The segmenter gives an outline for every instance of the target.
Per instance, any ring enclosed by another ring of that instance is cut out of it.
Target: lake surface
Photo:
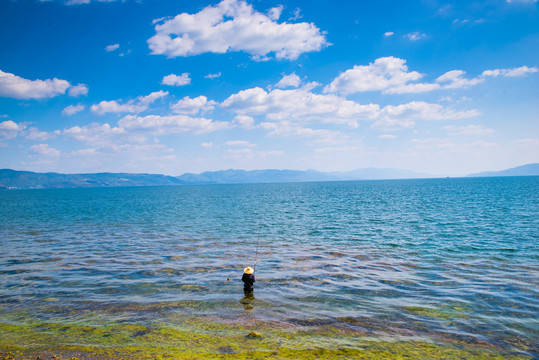
[[[93,322],[96,316],[148,325],[170,321],[170,313],[214,319],[220,322],[264,321],[289,330],[317,326],[352,329],[373,338],[452,339],[491,346],[528,357],[539,356],[539,177],[511,177],[503,178],[478,178],[200,186],[0,191],[0,323],[18,325],[38,320],[59,323]],[[253,266],[257,256],[254,298],[244,297],[241,279],[244,266]]]

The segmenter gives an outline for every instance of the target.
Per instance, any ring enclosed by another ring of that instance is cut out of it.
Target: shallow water
[[[222,322],[266,321],[286,329],[321,327],[348,329],[373,337],[386,339],[391,337],[457,339],[472,343],[483,343],[532,357],[539,356],[539,235],[539,177],[516,177],[275,184],[0,191],[0,322],[19,324],[37,320],[60,322],[91,322],[98,318],[149,325],[167,321],[174,315],[203,317]],[[241,269],[254,263],[258,239],[260,239],[254,298],[242,301]]]

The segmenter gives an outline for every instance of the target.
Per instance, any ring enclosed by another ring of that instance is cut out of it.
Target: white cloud
[[[137,100],[142,104],[148,105],[160,98],[167,96],[169,93],[168,91],[164,91],[160,90],[160,91],[150,93],[149,95],[145,96],[138,97]]]
[[[456,25],[471,25],[471,26],[484,23],[485,21],[485,20],[481,18],[477,19],[458,19],[458,18],[454,20],[453,21],[452,23]]]
[[[372,128],[384,131],[398,130],[404,128],[412,128],[417,120],[433,121],[440,120],[452,120],[468,118],[479,116],[480,112],[476,110],[467,110],[461,111],[445,108],[438,104],[434,104],[421,101],[416,101],[395,106],[389,105],[381,109],[380,113],[377,120],[372,126]]]
[[[37,129],[38,128],[32,127],[25,132],[26,134],[26,139],[44,141],[55,137],[54,133],[42,132]]]
[[[479,149],[483,149],[494,148],[500,146],[497,144],[484,141],[476,141],[469,143],[456,143],[451,140],[447,139],[437,138],[429,138],[425,139],[414,139],[410,141],[416,145],[416,149],[422,150],[428,152],[437,151],[436,156],[439,156],[443,154],[458,154],[456,153],[465,154],[469,154],[473,151]]]
[[[125,130],[120,127],[111,127],[108,123],[102,124],[97,123],[93,123],[86,126],[75,126],[65,130],[56,132],[57,135],[67,135],[72,137],[80,141],[96,144],[102,145],[106,145],[111,143],[110,139],[115,136],[125,134]]]
[[[123,57],[127,54],[129,54],[133,51],[130,49],[125,52],[120,53],[119,56],[122,57]]]
[[[116,50],[119,49],[120,45],[118,44],[112,44],[114,45],[109,45],[105,47],[105,49],[107,52],[111,52]]]
[[[265,62],[271,60],[272,58],[268,56],[253,55],[251,58],[253,60],[257,62]]]
[[[180,76],[173,74],[168,75],[163,77],[161,84],[165,85],[176,86],[182,86],[190,84],[191,82],[190,74],[188,73],[184,73]]]
[[[461,70],[456,70],[450,71],[437,78],[436,82],[442,84],[442,88],[447,89],[463,88],[476,85],[485,81],[489,77],[520,77],[532,73],[538,72],[539,68],[523,66],[518,68],[506,69],[502,69],[486,70],[482,72],[481,76],[469,79],[464,78],[465,72]]]
[[[208,101],[205,96],[199,96],[195,98],[190,98],[188,95],[170,107],[174,113],[183,114],[189,114],[193,115],[201,112],[205,112],[213,110],[216,102],[212,100]]]
[[[238,115],[234,117],[233,123],[234,123],[243,128],[250,129],[254,127],[254,125],[255,121],[253,117],[245,115]]]
[[[466,110],[462,111],[446,108],[440,105],[419,101],[398,105],[390,105],[382,107],[376,104],[363,105],[332,94],[320,95],[302,89],[284,90],[277,89],[267,93],[263,88],[252,88],[237,93],[224,100],[221,106],[243,116],[250,116],[263,115],[269,122],[260,125],[267,130],[272,130],[272,126],[278,127],[275,122],[288,121],[293,118],[295,122],[313,122],[339,124],[346,124],[353,128],[358,127],[360,121],[375,121],[373,128],[389,131],[404,128],[412,128],[417,120],[452,120],[473,117],[481,114],[476,110]]]
[[[301,89],[308,92],[322,85],[321,83],[314,81],[312,82],[307,83],[301,87]]]
[[[270,16],[255,11],[252,6],[241,0],[224,0],[214,6],[209,6],[195,14],[182,13],[171,19],[155,25],[156,34],[147,41],[153,54],[163,54],[169,57],[188,56],[196,55],[208,52],[221,53],[236,51],[244,51],[260,59],[274,52],[276,58],[294,60],[301,54],[305,52],[319,51],[328,44],[323,33],[312,23],[275,23],[274,18],[281,13],[274,8],[270,12]]]
[[[539,71],[538,67],[532,67],[530,68],[526,66],[521,66],[523,67],[509,69],[505,69],[485,70],[482,74],[482,76],[487,77],[487,76],[492,77],[504,76],[505,77],[518,77],[523,76],[529,73],[534,73]]]
[[[389,105],[383,108],[381,112],[385,116],[396,118],[407,117],[405,118],[428,120],[450,120],[466,118],[481,115],[477,110],[459,111],[446,108],[438,104],[434,104],[421,101],[415,101],[409,103],[395,106]]]
[[[5,121],[0,123],[0,130],[5,131],[19,131],[25,128],[24,127],[23,125],[20,125],[10,120]]]
[[[484,78],[476,78],[468,79],[464,78],[465,72],[461,70],[452,70],[438,77],[435,82],[443,84],[443,88],[448,89],[462,88],[471,86],[476,85],[484,81]]]
[[[338,136],[339,133],[325,129],[315,129],[303,127],[296,125],[289,121],[282,121],[278,122],[265,122],[260,124],[260,127],[270,132],[268,134],[269,136],[286,137],[296,137],[303,138],[318,137],[326,139],[332,139]]]
[[[296,7],[292,13],[292,16],[288,19],[291,20],[297,20],[303,17],[303,15],[301,13],[301,9],[298,7]]]
[[[104,171],[117,172],[143,172],[162,173],[169,170],[175,159],[174,150],[160,144],[140,144],[120,143],[116,140],[107,144],[99,144],[92,146],[85,146],[62,154],[62,164],[67,165],[66,169],[74,169],[78,172],[100,172]]]
[[[243,160],[248,160],[256,158],[260,158],[277,157],[284,155],[284,151],[275,150],[271,151],[255,151],[251,148],[245,148],[241,149],[227,149],[226,154],[222,157],[226,159]]]
[[[91,0],[65,0],[65,4],[68,5],[75,5],[90,4],[91,2]],[[118,0],[96,0],[99,2],[111,3],[116,1]],[[52,1],[50,0],[39,0],[42,1]],[[122,0],[124,1],[126,0]]]
[[[23,136],[27,139],[32,140],[38,140],[42,141],[47,140],[55,136],[53,134],[45,132],[40,132],[37,128],[33,127],[28,128],[26,123],[21,123],[18,124],[10,120],[6,121],[0,123],[0,141],[12,139],[18,136]]]
[[[91,111],[99,115],[103,115],[107,113],[139,113],[144,111],[148,109],[150,105],[158,99],[164,97],[168,95],[168,91],[157,91],[150,94],[146,96],[138,96],[135,100],[131,100],[122,105],[115,100],[109,101],[102,101],[98,104],[91,105]]]
[[[407,117],[398,118],[394,117],[387,116],[377,121],[371,125],[371,128],[381,131],[394,131],[404,129],[410,129],[414,127],[416,122],[415,120]]]
[[[393,32],[389,31],[391,32],[386,32],[384,33],[384,37],[390,37],[394,35],[394,32]]]
[[[106,147],[113,151],[118,153],[122,152],[131,153],[135,152],[145,154],[146,159],[155,159],[155,156],[148,155],[157,150],[162,151],[168,152],[172,152],[173,150],[161,144],[111,144]],[[136,157],[137,161],[142,158]],[[167,158],[171,158],[169,155]]]
[[[293,73],[289,75],[284,75],[282,79],[275,85],[278,88],[297,87],[300,85],[301,81],[300,77],[294,73]]]
[[[65,3],[67,5],[74,5],[89,4],[90,2],[90,0],[66,0]]]
[[[26,129],[26,125],[24,124],[18,124],[10,120],[0,122],[0,141],[3,140],[7,140],[15,138],[24,130]]]
[[[406,33],[405,37],[412,41],[417,41],[421,39],[426,37],[426,34],[423,34],[418,32],[415,32],[407,34]]]
[[[152,24],[154,25],[161,22],[165,20],[168,20],[172,18],[170,17],[163,17],[159,18],[152,20]]]
[[[469,20],[467,19],[455,19],[454,21],[453,19],[453,24],[465,24],[469,22]]]
[[[55,78],[54,79],[38,80],[30,80],[22,78],[13,74],[4,72],[0,70],[0,97],[9,97],[19,99],[36,99],[51,98],[65,93],[67,89],[71,86],[68,81]]]
[[[257,150],[256,155],[261,158],[274,157],[279,157],[284,155],[285,153],[284,151],[278,150],[272,150],[270,151],[258,151]]]
[[[183,115],[174,115],[166,116],[150,115],[142,117],[132,115],[128,115],[119,121],[119,126],[125,129],[141,129],[150,131],[155,134],[186,133],[206,133],[228,128],[231,127],[230,123],[203,118],[196,118]]]
[[[442,89],[451,89],[464,88],[477,85],[485,81],[487,77],[495,77],[499,76],[510,77],[522,76],[539,71],[537,67],[531,67],[523,66],[518,68],[508,69],[485,70],[480,77],[469,78],[465,78],[465,72],[461,70],[455,70],[449,71],[437,78],[435,82],[431,83],[413,83],[424,76],[416,71],[409,72],[405,60],[393,57],[385,57],[374,60],[376,61],[367,65],[356,65],[342,73],[323,89],[325,93],[332,93],[349,94],[368,91],[381,91],[385,94],[419,93]]]
[[[92,156],[96,154],[97,154],[97,149],[93,148],[89,148],[87,149],[82,149],[76,150],[71,152],[71,155],[78,156]]]
[[[267,11],[268,16],[271,20],[276,21],[280,18],[283,9],[283,5],[279,5],[279,6],[272,8]]]
[[[209,74],[205,76],[205,78],[212,79],[213,79],[217,78],[221,76],[221,72],[220,72],[213,74]]]
[[[230,141],[226,141],[225,144],[227,146],[236,146],[251,147],[255,147],[256,145],[244,140],[232,140]]]
[[[85,109],[85,106],[81,104],[76,104],[78,105],[71,105],[63,109],[62,114],[66,116],[70,116],[82,111]]]
[[[387,89],[382,93],[389,94],[397,94],[414,93],[418,93],[427,92],[443,88],[439,84],[433,83],[417,83],[415,84],[409,84],[397,86]]]
[[[77,97],[83,95],[87,95],[88,93],[88,86],[84,84],[78,84],[77,86],[73,86],[69,88],[68,92],[70,96],[75,97]]]
[[[56,149],[51,147],[47,144],[38,144],[30,147],[29,149],[32,155],[38,155],[48,157],[56,157],[60,156],[60,151],[56,150]]]
[[[465,136],[472,135],[480,135],[491,134],[495,130],[488,128],[483,127],[485,126],[479,125],[456,126],[449,125],[442,128],[450,133],[449,135],[457,136],[461,135]]]
[[[211,142],[205,142],[207,143],[203,143],[199,144],[202,146],[200,147],[209,148],[213,147],[213,143]]]
[[[232,95],[220,104],[225,108],[234,111],[239,115],[263,115],[270,120],[279,120],[294,119],[298,121],[312,120],[333,123],[345,123],[352,127],[358,127],[358,120],[375,118],[379,110],[379,106],[374,104],[364,105],[342,98],[332,94],[324,95],[315,94],[304,89],[283,90],[277,89],[268,93],[264,89],[257,87],[238,92]]]
[[[506,0],[507,3],[517,3],[532,4],[538,1],[539,1],[539,0]]]
[[[124,104],[119,104],[117,101],[113,100],[111,101],[102,101],[98,104],[91,105],[91,111],[99,115],[103,115],[107,113],[120,113],[124,112],[131,113],[138,113],[146,110],[148,107],[143,105],[130,103]]]
[[[360,146],[333,146],[329,147],[326,147],[313,150],[317,153],[322,154],[343,153],[357,153],[363,150]]]
[[[325,93],[336,93],[349,94],[357,92],[372,91],[386,91],[393,88],[400,88],[404,86],[409,82],[419,80],[423,75],[415,71],[409,72],[405,60],[393,57],[383,57],[375,60],[375,62],[365,66],[361,65],[356,65],[352,68],[342,73],[327,86],[323,89]]]
[[[395,139],[396,137],[395,135],[389,134],[381,134],[383,135],[379,135],[378,138],[383,139]]]
[[[223,157],[226,159],[233,159],[237,160],[246,159],[251,159],[254,157],[255,153],[252,149],[248,148],[244,148],[242,149],[227,149],[226,153]]]

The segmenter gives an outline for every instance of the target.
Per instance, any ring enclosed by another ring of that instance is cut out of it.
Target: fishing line
[[[258,257],[258,251],[260,243],[261,224],[262,213],[262,209],[259,214],[258,229],[258,237],[256,249],[255,254],[255,259],[254,263],[253,270],[256,270],[257,261]],[[262,195],[261,210],[264,204],[264,198]]]

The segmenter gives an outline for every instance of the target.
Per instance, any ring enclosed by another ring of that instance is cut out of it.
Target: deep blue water
[[[52,301],[71,310],[69,317],[113,306],[184,301],[219,303],[219,307],[193,307],[185,311],[227,319],[236,317],[244,310],[238,300],[243,297],[241,278],[243,267],[253,264],[257,245],[260,239],[255,289],[258,304],[250,313],[251,317],[302,326],[307,321],[330,324],[345,321],[347,325],[365,328],[366,333],[420,336],[434,333],[470,338],[511,347],[511,339],[525,342],[533,354],[538,354],[539,315],[539,177],[508,177],[308,183],[128,188],[73,189],[0,191],[0,316],[23,308],[29,316],[44,317],[44,310]],[[161,314],[157,312],[137,320],[158,321]]]

